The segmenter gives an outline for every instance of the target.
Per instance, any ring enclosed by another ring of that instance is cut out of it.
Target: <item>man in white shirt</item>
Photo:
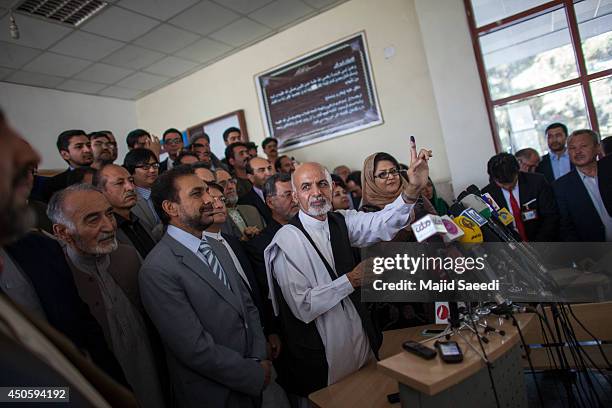
[[[340,380],[361,367],[377,353],[382,340],[360,302],[360,292],[355,290],[362,285],[364,264],[356,265],[352,247],[366,247],[382,240],[391,240],[399,230],[407,225],[413,205],[427,181],[429,171],[427,162],[432,152],[423,150],[417,155],[415,143],[411,142],[411,166],[408,171],[409,185],[394,201],[379,212],[363,213],[352,210],[331,213],[331,175],[319,163],[304,163],[293,174],[293,195],[300,208],[299,214],[279,230],[264,253],[270,293],[275,311],[282,323],[281,340],[284,346],[280,358],[278,382],[291,394],[297,404],[303,404],[309,393]]]

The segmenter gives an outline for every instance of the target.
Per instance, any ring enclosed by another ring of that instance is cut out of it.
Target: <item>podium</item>
[[[385,332],[383,344],[380,354],[382,360],[378,363],[372,362],[353,374],[337,383],[310,394],[309,399],[313,405],[321,408],[343,406],[393,408],[401,405],[387,402],[387,395],[399,391],[402,407],[429,407],[454,406],[458,404],[477,407],[485,407],[496,406],[487,369],[485,363],[468,342],[480,352],[480,346],[476,337],[467,330],[462,332],[465,340],[458,336],[453,336],[452,340],[458,342],[464,355],[464,361],[458,364],[446,364],[438,356],[433,360],[425,360],[402,350],[401,345],[406,340],[421,341],[427,339],[420,334],[426,328],[440,328],[444,326],[429,325]],[[493,364],[492,372],[501,406],[514,407],[527,407],[527,403],[518,330],[513,326],[511,321],[491,316],[486,318],[488,324],[506,332],[505,337],[495,333],[488,334],[489,343],[484,345],[489,361]],[[523,332],[534,322],[534,314],[523,314],[516,317]],[[430,341],[427,345],[433,347]]]

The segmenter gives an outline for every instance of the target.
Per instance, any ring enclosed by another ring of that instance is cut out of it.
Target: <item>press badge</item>
[[[528,210],[530,211],[526,211],[522,212],[522,220],[525,221],[533,220],[538,218],[537,211],[535,210]]]
[[[534,220],[538,218],[538,215],[536,209],[530,209],[529,207],[536,202],[537,199],[534,198],[528,202],[523,204],[524,209],[521,213],[521,217],[523,221],[525,221]]]

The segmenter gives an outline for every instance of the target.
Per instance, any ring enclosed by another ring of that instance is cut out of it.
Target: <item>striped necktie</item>
[[[201,240],[198,251],[202,254],[211,270],[221,281],[230,291],[231,287],[226,274],[222,266],[205,237]]]

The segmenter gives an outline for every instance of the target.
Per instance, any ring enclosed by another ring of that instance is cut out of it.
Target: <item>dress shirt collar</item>
[[[582,172],[580,169],[576,168],[577,171],[582,181],[595,179],[597,182],[597,174],[594,176],[590,176]]]
[[[204,233],[201,238],[196,237],[190,233],[179,228],[173,225],[168,225],[167,231],[168,235],[169,235],[195,254],[197,254],[200,246],[201,240],[204,236]]]
[[[223,242],[224,240],[223,236],[221,231],[215,233],[215,232],[204,231],[203,234],[204,236],[212,238],[220,242]]]
[[[567,147],[564,152],[559,156],[555,153],[554,152],[550,152],[550,156],[551,160],[556,161],[560,161],[566,159],[570,160],[569,159],[569,155],[567,149]]]
[[[253,185],[253,189],[257,195],[261,198],[261,200],[265,202],[264,195],[262,190],[254,186]]]
[[[138,195],[142,197],[143,199],[148,201],[150,199],[151,191],[152,190],[142,187],[135,186],[135,189]]]
[[[326,220],[319,220],[307,214],[303,211],[300,209],[298,217],[304,226],[305,227],[307,227],[315,229],[325,229],[328,224],[327,219],[327,215],[325,219]]]

